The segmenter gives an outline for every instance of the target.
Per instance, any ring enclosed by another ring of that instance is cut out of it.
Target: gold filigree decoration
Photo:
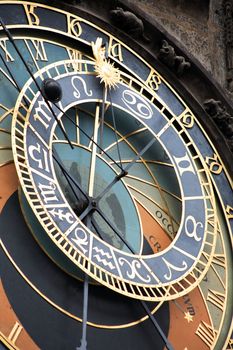
[[[97,74],[97,78],[98,76],[101,80],[101,84],[103,82],[105,85],[105,87],[109,87],[111,90],[112,86],[114,89],[120,81],[120,73],[119,69],[114,67],[114,64],[110,63],[110,61],[106,59],[105,52],[105,47],[103,47],[102,42],[102,38],[98,37],[96,41],[97,42],[92,42],[92,49],[95,60],[96,61],[95,66],[95,71]]]

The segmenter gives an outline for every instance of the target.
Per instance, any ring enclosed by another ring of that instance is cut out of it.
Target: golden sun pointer
[[[105,84],[105,87],[109,87],[111,90],[112,86],[114,89],[120,81],[120,73],[119,69],[114,67],[114,66],[110,61],[106,59],[105,53],[105,49],[102,45],[102,38],[97,38],[96,43],[92,42],[92,49],[95,60],[95,72],[97,73],[97,77],[100,78],[101,82]]]

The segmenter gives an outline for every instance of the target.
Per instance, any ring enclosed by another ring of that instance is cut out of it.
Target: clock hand
[[[100,106],[98,105],[97,104],[96,108],[94,126],[93,141],[92,148],[92,152],[90,169],[89,178],[89,186],[88,193],[90,197],[93,197],[94,187],[95,170],[96,166],[96,162],[97,144],[98,136],[99,122]]]
[[[101,113],[100,126],[100,146],[99,151],[102,147],[103,149],[103,135],[104,121],[105,109],[105,105],[107,97],[107,88],[104,84],[103,90],[102,107]]]
[[[140,300],[140,302],[142,306],[146,312],[153,324],[163,341],[167,349],[168,350],[174,350],[173,346],[171,344],[168,340],[166,336],[159,325],[154,316],[150,311],[145,301]]]
[[[55,119],[61,130],[64,136],[72,149],[74,148],[69,139],[69,138],[61,124],[52,108],[47,97],[46,98],[46,93],[44,96],[43,92],[34,76],[28,66],[27,63],[24,58],[17,46],[15,42],[13,37],[10,32],[5,25],[1,17],[0,18],[0,23],[3,28],[3,29],[9,40],[12,44],[20,58],[24,65],[26,69],[36,86],[38,90],[42,95],[50,111]],[[45,93],[46,91],[46,81],[44,87],[45,89]],[[49,84],[48,83],[47,88],[49,88]],[[56,81],[52,79],[55,83]]]
[[[155,139],[152,139],[137,155],[122,171],[121,173],[115,176],[115,177],[109,185],[94,199],[90,202],[88,206],[81,214],[79,218],[82,220],[92,211],[97,209],[97,207],[98,203],[105,194],[112,188],[114,184],[118,182],[120,179],[128,174],[128,171],[143,154],[150,148],[155,141]]]
[[[152,146],[155,141],[155,139],[152,139],[137,155],[122,171],[119,175],[116,176],[113,180],[98,196],[95,200],[96,203],[98,203],[105,194],[111,189],[114,184],[120,180],[120,179],[128,174],[128,171],[145,152]]]
[[[109,89],[109,96],[111,108],[112,119],[113,123],[115,138],[117,147],[117,151],[119,160],[121,167],[122,168],[123,168],[122,161],[120,153],[119,144],[117,135],[116,130],[117,130],[116,126],[116,122],[115,115],[112,103],[111,94]]]
[[[93,138],[88,135],[73,119],[57,105],[56,104],[57,109],[62,112],[65,117],[77,128],[89,139],[89,141],[93,142],[101,152],[102,153],[106,155],[121,171],[123,171],[122,167],[106,152],[105,152],[103,148],[99,146],[99,144],[93,140]]]
[[[77,215],[85,209],[90,201],[90,199],[86,192],[84,191],[78,181],[69,173],[67,171],[63,165],[61,160],[56,151],[56,150],[53,149],[53,153],[52,155],[54,159],[58,165],[66,179],[71,190],[78,202],[78,206],[77,204],[73,209],[77,214]],[[78,194],[77,192],[73,187],[72,182],[78,189]]]
[[[87,319],[88,305],[89,287],[89,278],[87,274],[85,274],[83,289],[83,309],[82,332],[81,345],[75,349],[78,350],[87,350],[87,338],[86,340],[87,332]],[[90,217],[89,215],[86,219],[86,225],[89,229],[91,225]]]

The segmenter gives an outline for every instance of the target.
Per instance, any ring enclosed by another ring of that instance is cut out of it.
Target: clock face
[[[106,347],[114,337],[113,348],[178,349],[226,349],[230,341],[232,310],[232,255],[231,242],[233,223],[232,181],[213,143],[199,122],[196,115],[158,71],[114,36],[77,15],[36,3],[0,1],[3,23],[0,40],[0,106],[1,256],[1,306],[0,339],[6,348],[32,349],[43,348],[86,348]],[[52,83],[60,94],[58,100],[52,102],[44,85]],[[107,49],[97,45],[101,38]],[[107,83],[103,81],[108,68],[109,72]]]

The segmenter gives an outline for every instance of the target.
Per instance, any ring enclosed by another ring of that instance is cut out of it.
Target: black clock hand
[[[116,176],[113,180],[98,196],[95,200],[96,203],[98,203],[105,194],[111,189],[114,184],[120,180],[120,179],[128,174],[128,171],[145,152],[152,146],[155,141],[155,139],[152,139],[137,155],[123,170],[120,174]]]
[[[166,336],[159,325],[154,316],[151,312],[146,303],[146,302],[140,300],[140,302],[143,308],[159,334],[163,341],[167,349],[168,350],[174,350],[173,346],[171,345]],[[117,235],[128,248],[131,252],[131,253],[135,254],[135,251],[125,239],[119,232],[117,228],[111,223],[101,211],[101,210],[97,209],[98,212],[111,228]],[[94,229],[95,227],[96,233],[101,237],[99,238],[103,239],[98,230],[94,218],[91,219]]]
[[[73,208],[74,212],[78,215],[87,207],[90,201],[89,197],[77,180],[69,173],[68,173],[58,155],[56,151],[54,149],[53,152],[53,158],[56,162],[61,170],[66,179],[69,186],[73,194],[77,200],[78,204]],[[74,186],[78,189],[78,194],[77,192],[74,188],[72,184],[73,182]]]
[[[88,206],[82,213],[79,218],[82,220],[92,211],[97,209],[98,205],[98,203],[105,194],[112,188],[114,184],[118,182],[120,179],[128,174],[128,171],[143,154],[152,146],[155,141],[155,139],[152,139],[137,155],[122,171],[121,173],[115,176],[115,177],[109,185],[94,199],[90,202]]]
[[[9,40],[12,44],[20,58],[24,65],[26,69],[36,86],[38,90],[42,95],[43,96],[48,107],[50,111],[55,119],[61,130],[64,136],[72,149],[74,148],[70,141],[68,136],[57,117],[50,104],[48,100],[44,95],[38,83],[28,66],[27,63],[24,58],[17,46],[15,42],[13,37],[10,32],[5,25],[1,17],[0,18],[0,23],[3,28],[3,29]]]
[[[123,171],[122,167],[106,152],[105,152],[103,148],[99,146],[99,144],[93,140],[93,138],[88,135],[73,119],[57,105],[55,105],[59,111],[61,111],[71,123],[83,133],[89,140],[91,142],[96,145],[98,149],[110,159],[121,171]]]

